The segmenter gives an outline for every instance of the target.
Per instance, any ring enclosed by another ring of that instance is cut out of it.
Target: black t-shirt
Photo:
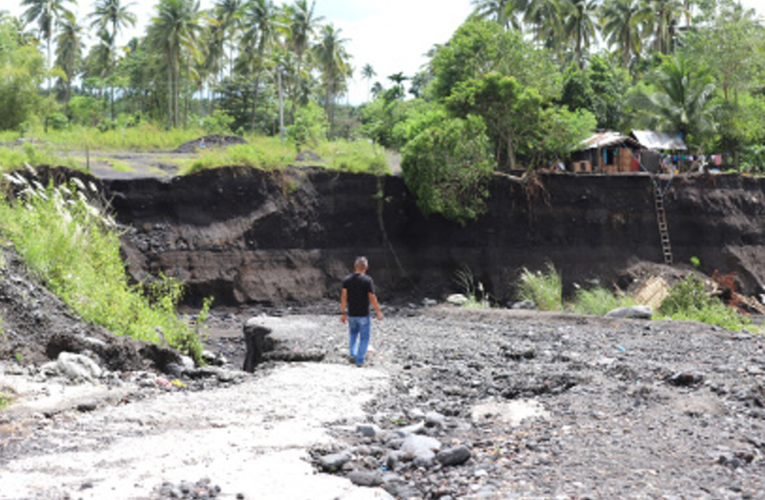
[[[348,316],[355,317],[362,317],[369,316],[369,293],[375,293],[374,288],[374,284],[372,278],[364,274],[355,273],[346,277],[343,281],[343,289],[347,289],[348,307]]]

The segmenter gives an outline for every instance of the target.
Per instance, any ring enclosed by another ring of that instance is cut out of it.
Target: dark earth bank
[[[455,290],[455,271],[467,267],[498,303],[513,298],[513,285],[521,268],[543,269],[549,261],[561,272],[566,287],[592,280],[629,286],[627,269],[639,262],[663,262],[652,191],[652,179],[646,174],[604,176],[561,174],[540,175],[533,189],[497,175],[491,183],[491,199],[486,216],[463,227],[436,216],[423,217],[400,177],[353,174],[314,168],[267,172],[231,167],[165,180],[154,179],[106,180],[103,185],[120,221],[133,229],[124,238],[125,253],[133,276],[141,280],[160,271],[183,280],[188,286],[187,304],[199,306],[204,297],[214,296],[218,305],[305,303],[338,295],[337,285],[356,255],[367,255],[383,301],[402,295],[442,297]],[[703,273],[735,273],[739,289],[747,295],[760,295],[765,277],[765,180],[735,175],[698,175],[657,179],[666,192],[665,205],[675,263],[688,265],[692,257],[699,258]]]

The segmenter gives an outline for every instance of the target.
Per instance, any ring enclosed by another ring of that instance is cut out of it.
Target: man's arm
[[[341,318],[341,322],[346,324],[347,320],[346,308],[347,306],[347,297],[348,293],[346,288],[342,289],[340,306]]]
[[[375,310],[377,315],[377,320],[382,320],[383,316],[378,302],[376,296],[373,292],[370,292],[368,296],[371,304]]]

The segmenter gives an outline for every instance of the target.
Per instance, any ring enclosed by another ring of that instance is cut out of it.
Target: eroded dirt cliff
[[[346,274],[355,255],[364,254],[370,257],[372,274],[384,299],[407,291],[434,296],[454,290],[454,271],[466,265],[498,301],[512,298],[514,281],[520,268],[541,269],[548,260],[560,270],[566,285],[598,278],[603,284],[618,279],[629,266],[639,261],[662,262],[650,176],[644,175],[599,176],[541,175],[541,187],[531,191],[505,178],[496,178],[491,185],[491,200],[488,214],[465,228],[436,216],[423,218],[401,178],[331,172],[320,169],[289,169],[273,174],[241,168],[225,168],[170,180],[146,179],[105,181],[105,188],[121,222],[134,228],[123,238],[129,267],[138,280],[159,272],[182,279],[188,286],[187,302],[198,305],[205,296],[215,296],[217,304],[308,302],[337,295],[337,282]],[[765,180],[731,175],[676,177],[668,186],[665,202],[675,263],[688,263],[691,257],[699,257],[703,272],[735,272],[744,293],[763,293],[765,272]],[[669,179],[660,179],[663,189]]]

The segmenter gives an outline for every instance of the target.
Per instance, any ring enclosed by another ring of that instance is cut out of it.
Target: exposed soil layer
[[[513,297],[513,284],[521,268],[542,269],[549,260],[561,271],[565,286],[596,279],[605,284],[619,281],[636,262],[663,262],[650,177],[642,174],[611,176],[541,175],[541,186],[531,190],[500,176],[491,183],[491,201],[487,215],[463,227],[436,216],[424,218],[400,178],[332,172],[320,169],[290,169],[269,173],[240,168],[225,168],[165,181],[156,179],[108,180],[103,183],[120,221],[133,228],[123,239],[131,272],[139,280],[161,272],[182,279],[188,286],[187,302],[198,306],[205,296],[215,296],[217,305],[304,303],[337,295],[337,283],[347,272],[355,255],[367,255],[382,299],[408,294],[437,297],[455,291],[454,272],[466,265],[497,301],[502,302]],[[665,205],[675,263],[688,264],[692,256],[700,259],[702,272],[736,273],[740,290],[749,295],[762,294],[765,274],[765,179],[728,175],[675,177],[666,194]],[[663,188],[669,179],[660,179]]]
[[[58,357],[61,352],[81,353],[88,352],[100,361],[103,367],[113,371],[144,370],[149,369],[163,372],[168,363],[178,363],[180,358],[175,351],[158,347],[152,344],[114,335],[105,329],[82,321],[58,298],[49,292],[27,274],[17,254],[4,247],[0,247],[0,289],[0,360],[12,360],[24,364],[30,363],[38,365]]]

